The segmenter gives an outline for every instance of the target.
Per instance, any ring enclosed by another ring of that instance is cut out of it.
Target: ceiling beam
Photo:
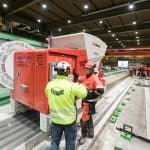
[[[149,34],[139,35],[141,34],[137,35],[134,35],[130,36],[130,40],[128,36],[125,36],[121,37],[120,35],[119,39],[120,41],[129,40],[129,41],[133,40],[137,40],[136,37],[138,36],[140,41],[140,39],[150,39],[150,35]],[[99,36],[97,36],[103,39],[105,41],[113,41],[117,38],[113,38],[113,36],[110,40],[110,37],[104,37],[101,35]]]
[[[139,24],[138,24],[135,26],[131,25],[133,24],[128,25],[120,26],[115,27],[106,29],[105,30],[103,29],[87,30],[86,32],[90,33],[91,34],[98,35],[105,34],[109,34],[108,31],[109,30],[111,30],[113,34],[114,33],[127,32],[131,32],[141,30],[150,29],[150,21],[146,22],[143,23]]]
[[[7,16],[12,15],[30,6],[40,1],[41,0],[22,0],[24,1],[20,1],[20,2],[15,4],[13,8],[12,5],[8,11],[7,11],[5,15]]]
[[[111,46],[113,48],[121,48],[119,47],[123,48],[122,47],[118,42],[106,42],[106,44],[110,47]],[[126,42],[128,43],[122,42],[126,47],[133,47],[138,46],[136,41],[132,42]],[[150,44],[150,40],[144,40],[146,41],[141,41],[140,43],[140,47],[141,45],[146,46],[150,46],[149,42]],[[150,52],[149,51],[149,53],[150,53]]]
[[[119,16],[129,14],[135,12],[141,11],[142,10],[149,9],[150,3],[150,1],[148,0],[138,0],[140,1],[136,1],[133,3],[137,6],[132,10],[129,10],[128,7],[128,3],[126,4],[121,5],[112,7],[111,8],[107,8],[102,10],[100,10],[90,13],[88,13],[84,15],[72,18],[71,19],[72,22],[69,24],[68,25],[67,20],[63,21],[56,22],[48,25],[48,29],[56,28],[61,27],[65,27],[70,26],[81,23],[88,22],[93,20],[109,18],[116,16]]]

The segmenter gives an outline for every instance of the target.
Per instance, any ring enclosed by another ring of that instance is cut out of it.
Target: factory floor
[[[150,80],[145,83],[148,85],[147,87],[134,85],[135,92],[131,92],[129,95],[130,100],[129,101],[125,100],[126,104],[123,109],[118,118],[116,123],[114,124],[108,121],[108,122],[102,131],[92,147],[92,150],[150,150],[150,141],[148,133],[149,134],[150,134],[148,129],[150,128],[150,124],[149,123],[150,119],[148,115],[149,113],[150,115],[150,107],[145,107],[149,104],[146,103],[150,101],[150,97],[147,95],[145,98],[145,91],[150,93]],[[135,133],[135,134],[143,137],[149,139],[149,143],[133,136],[130,141],[121,137],[121,131],[117,130],[116,127],[119,128],[123,128],[123,124],[125,124],[129,125],[133,127],[133,133]],[[142,83],[144,86],[145,81],[141,79],[137,79],[135,83],[136,84],[138,84],[138,82]],[[146,101],[147,98],[147,102]]]
[[[133,86],[135,90],[135,91],[130,92],[128,96],[129,96],[131,100],[127,101],[126,99],[126,105],[123,109],[118,118],[116,123],[110,123],[109,120],[103,129],[100,133],[98,137],[95,141],[90,150],[150,150],[150,143],[145,142],[140,139],[133,137],[132,137],[130,141],[129,141],[125,139],[120,136],[121,132],[121,131],[116,130],[116,127],[121,128],[122,128],[124,123],[133,127],[133,132],[136,134],[146,138],[149,138],[149,134],[150,125],[149,123],[150,119],[148,115],[145,114],[150,114],[150,107],[146,107],[146,103],[145,101],[146,99],[150,101],[150,95],[147,95],[148,98],[145,97],[145,91],[150,93],[150,87],[142,86],[137,86],[139,83],[139,85],[143,85],[145,84],[145,80],[134,77],[135,81],[136,80]],[[2,122],[7,119],[11,118],[13,113],[10,104],[6,104],[8,105],[2,106],[0,108],[0,122]],[[50,141],[45,140],[38,146],[33,148],[33,150],[48,150],[50,145]],[[114,77],[107,81],[109,82],[111,81],[110,85],[111,84],[116,80],[118,80],[118,78],[116,74]],[[146,84],[150,85],[150,80],[146,80]],[[124,74],[120,74],[122,75],[117,75],[120,76],[124,76]],[[16,149],[19,150],[23,150],[21,149]],[[26,149],[24,150],[28,150],[30,149]]]

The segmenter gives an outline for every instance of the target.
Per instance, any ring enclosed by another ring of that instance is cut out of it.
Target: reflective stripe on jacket
[[[81,84],[75,83],[68,81],[66,76],[56,76],[58,77],[54,80],[48,83],[46,87],[45,92],[48,98],[48,103],[49,105],[51,118],[53,123],[66,125],[69,124],[73,123],[76,119],[76,112],[75,99],[76,97],[81,98],[85,98],[87,94],[87,91],[85,87]]]

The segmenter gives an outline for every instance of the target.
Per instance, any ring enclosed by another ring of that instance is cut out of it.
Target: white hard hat
[[[61,74],[64,75],[62,74],[66,75],[66,73],[69,73],[71,68],[70,64],[69,63],[65,61],[63,61],[59,62],[56,66],[56,69],[58,73],[59,74]]]

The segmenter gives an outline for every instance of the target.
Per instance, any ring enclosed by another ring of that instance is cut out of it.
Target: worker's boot
[[[86,121],[83,121],[82,119],[80,120],[81,126],[81,136],[78,141],[79,144],[82,145],[85,143],[87,135],[88,129],[88,125]]]
[[[88,138],[93,138],[94,136],[94,128],[92,127],[91,126],[88,130]]]
[[[85,143],[86,139],[86,138],[81,136],[78,141],[79,144],[82,145]]]

